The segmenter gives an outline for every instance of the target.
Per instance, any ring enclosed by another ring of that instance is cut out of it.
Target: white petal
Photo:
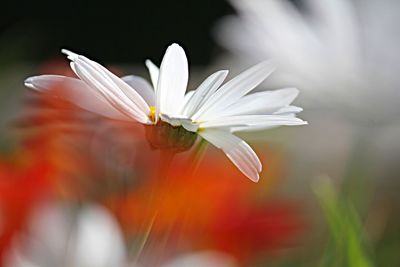
[[[45,92],[57,88],[62,88],[63,91],[57,96],[62,97],[80,107],[91,112],[113,119],[131,121],[131,119],[116,109],[96,90],[88,86],[81,80],[74,78],[56,75],[43,75],[31,77],[25,80],[25,85],[30,88],[41,92]],[[58,92],[57,90],[53,91],[54,92]]]
[[[189,119],[187,120],[181,120],[181,123],[184,128],[188,131],[196,133],[198,131],[199,127],[199,125],[195,123],[194,123]]]
[[[295,115],[295,114],[303,111],[304,110],[300,107],[294,106],[286,106],[288,107],[284,107],[275,112],[274,111],[274,115]]]
[[[89,70],[82,66],[71,62],[71,66],[79,77],[89,86],[99,91],[114,107],[122,112],[134,120],[137,120],[138,122],[147,123],[148,120],[143,112],[138,108],[134,106],[128,101],[126,96],[118,95],[115,90],[108,90],[114,85],[105,80],[101,80],[101,76],[99,76],[93,70]]]
[[[160,114],[160,119],[165,122],[175,127],[182,126],[188,131],[196,133],[200,125],[192,123],[192,121],[188,118],[183,115],[174,116],[170,116],[166,114]]]
[[[160,72],[156,94],[156,105],[158,113],[162,113],[170,115],[177,115],[181,110],[184,101],[184,97],[188,81],[188,62],[184,50],[178,44],[172,44],[167,50],[161,64]]]
[[[268,130],[276,128],[282,126],[280,125],[271,125],[267,126],[267,125],[254,126],[250,126],[246,125],[248,126],[235,126],[226,128],[231,132],[233,133],[240,132],[251,132]]]
[[[96,62],[89,59],[83,56],[79,55],[73,62],[77,64],[82,64],[83,68],[85,66],[97,71],[100,76],[109,82],[115,85],[110,90],[120,89],[115,91],[117,94],[124,98],[126,97],[134,103],[132,103],[136,108],[136,106],[140,109],[147,114],[149,111],[149,107],[140,95],[140,94],[131,88],[128,84],[104,67]],[[63,52],[68,53],[64,50]]]
[[[150,60],[146,60],[145,63],[145,64],[149,71],[150,75],[150,76],[154,90],[156,90],[158,85],[159,72],[159,68]]]
[[[215,146],[223,150],[230,160],[237,166],[240,171],[253,181],[256,182],[259,180],[259,172],[261,172],[262,166],[260,161],[256,154],[252,149],[246,142],[239,138],[229,132],[219,129],[206,129],[199,132],[202,137]]]
[[[152,87],[149,83],[148,81],[141,77],[133,75],[128,75],[130,76],[126,76],[122,77],[123,82],[124,81],[129,85],[137,92],[140,94],[149,106],[155,106],[155,93]]]
[[[275,68],[272,63],[268,61],[264,61],[243,72],[225,84],[210,97],[201,107],[196,113],[193,117],[193,120],[199,121],[218,116],[218,112],[219,112],[235,102],[255,88],[273,72]]]
[[[200,128],[208,128],[231,127],[243,127],[247,130],[260,130],[265,127],[278,126],[284,126],[303,125],[308,123],[296,117],[285,116],[283,115],[243,115],[241,116],[237,116],[225,117],[208,121],[200,124]]]
[[[71,67],[77,75],[77,76],[91,87],[97,90],[116,108],[128,116],[142,123],[150,123],[148,116],[150,110],[148,105],[140,95],[121,79],[96,62],[90,60],[83,56],[81,56],[66,50],[61,51],[69,56],[67,57],[72,60]]]
[[[185,108],[191,100],[193,97],[195,93],[195,91],[193,90],[188,92],[187,92],[184,97],[183,110],[185,109]],[[186,116],[186,115],[183,111],[182,113]]]
[[[188,131],[196,133],[200,125],[192,123],[191,119],[190,119],[183,115],[171,116],[170,116],[166,114],[160,114],[160,119],[165,122],[175,127],[182,126]]]
[[[194,96],[187,103],[184,108],[184,112],[187,116],[191,117],[199,108],[203,104],[211,97],[223,82],[228,74],[228,70],[223,70],[215,73],[211,75],[206,79],[202,83],[195,91]]]
[[[122,235],[117,222],[106,209],[95,205],[87,207],[78,218],[75,243],[71,247],[68,256],[73,262],[72,266],[82,267],[87,266],[97,267],[112,266],[123,266],[125,263],[125,258],[126,254]]]
[[[263,115],[272,114],[282,108],[289,105],[297,96],[299,92],[296,88],[288,88],[272,91],[266,91],[258,92],[251,94],[247,95],[243,97],[235,103],[219,113],[218,116],[221,117],[225,116],[244,115]]]
[[[165,122],[166,122],[171,125],[175,127],[180,126],[181,126],[183,121],[190,122],[190,119],[189,119],[182,115],[172,116],[170,116],[166,114],[160,114],[160,119]]]

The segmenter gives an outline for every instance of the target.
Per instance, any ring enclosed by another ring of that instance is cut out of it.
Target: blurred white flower
[[[399,114],[400,84],[400,76],[396,73],[400,67],[400,56],[398,49],[400,42],[400,2],[395,0],[376,1],[372,0],[361,1],[353,0],[313,0],[295,1],[300,4],[296,7],[290,0],[229,0],[238,12],[237,16],[229,17],[222,21],[217,30],[217,37],[223,45],[240,57],[242,63],[244,58],[254,61],[262,58],[275,60],[280,72],[271,77],[276,84],[291,84],[305,91],[302,97],[307,98],[312,104],[324,109],[332,108],[337,112],[343,112],[350,118],[355,117],[359,120],[369,120],[373,119],[390,121],[394,116]]]
[[[209,267],[235,267],[239,266],[236,260],[227,254],[221,252],[213,251],[199,251],[197,252],[193,252],[181,255],[172,259],[161,265],[161,267]],[[132,265],[129,267],[150,267],[147,265]]]
[[[4,262],[4,267],[53,267],[58,266],[85,267],[138,267],[143,266],[147,267],[155,265],[133,263],[129,262],[123,238],[117,223],[110,213],[100,206],[88,204],[80,210],[65,206],[53,204],[48,204],[36,210],[31,218],[27,234],[17,237]],[[165,261],[158,266],[165,267],[202,266],[225,267],[238,267],[236,260],[227,254],[215,251],[199,251],[180,255]]]
[[[162,267],[184,267],[188,266],[193,267],[202,267],[206,266],[219,267],[233,267],[238,266],[237,262],[234,259],[227,255],[219,252],[207,251],[202,252],[190,253],[172,260],[164,265]]]
[[[107,267],[111,266],[120,267],[126,266],[126,258],[123,238],[120,232],[116,221],[106,210],[98,206],[93,205],[85,207],[77,216],[72,209],[61,206],[52,205],[43,207],[34,214],[29,228],[29,232],[26,236],[22,236],[17,239],[14,246],[6,259],[5,267],[47,267],[62,266],[85,267]]]
[[[71,62],[71,67],[80,79],[53,75],[45,75],[28,78],[25,82],[26,86],[39,91],[46,91],[57,83],[62,85],[70,92],[64,96],[84,109],[115,119],[139,122],[148,125],[159,125],[160,120],[176,128],[181,126],[186,130],[177,132],[182,135],[183,132],[196,133],[218,148],[222,149],[229,158],[239,169],[243,173],[253,181],[258,181],[262,166],[260,161],[254,151],[248,144],[232,133],[243,131],[255,131],[285,125],[302,125],[307,123],[295,116],[303,109],[289,105],[298,95],[298,89],[290,88],[273,91],[265,91],[248,94],[273,72],[274,68],[270,62],[263,62],[245,71],[236,77],[222,85],[228,73],[224,70],[216,72],[207,78],[196,90],[186,92],[189,75],[187,58],[183,49],[178,44],[172,44],[167,50],[161,64],[160,70],[148,60],[146,64],[149,69],[153,87],[144,79],[136,76],[118,77],[99,64],[83,56],[64,50]]]

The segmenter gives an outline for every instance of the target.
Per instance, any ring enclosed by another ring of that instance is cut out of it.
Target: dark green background
[[[176,40],[188,50],[191,63],[196,64],[206,64],[218,49],[211,36],[211,30],[216,21],[225,14],[233,13],[232,9],[226,1],[218,0],[201,0],[147,1],[141,0],[123,1],[117,0],[103,1],[99,0],[73,1],[12,1],[4,2],[0,18],[0,59],[32,61],[39,62],[56,56],[61,48],[65,47],[104,61],[124,63],[140,62],[149,57],[159,60],[163,53],[166,46]]]

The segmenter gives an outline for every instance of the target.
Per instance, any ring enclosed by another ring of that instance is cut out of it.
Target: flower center
[[[192,147],[195,142],[197,138],[197,134],[193,132],[188,131],[181,126],[173,126],[167,123],[160,120],[156,125],[145,125],[146,137],[150,144],[152,148],[159,149],[167,149],[171,150],[175,152],[182,152],[186,151]]]
[[[154,106],[150,106],[150,112],[149,117],[152,122],[155,122],[156,112],[156,107]]]

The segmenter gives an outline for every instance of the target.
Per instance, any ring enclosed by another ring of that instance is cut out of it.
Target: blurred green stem
[[[208,147],[208,143],[205,139],[201,139],[194,150],[193,153],[192,157],[190,158],[188,172],[189,175],[193,175],[198,169],[204,157],[206,151]]]
[[[321,262],[320,267],[344,266],[353,267],[373,267],[372,262],[367,253],[367,239],[365,236],[364,230],[357,213],[350,200],[341,198],[339,193],[335,189],[331,180],[327,177],[322,177],[314,185],[314,190],[320,205],[323,211],[328,224],[331,235],[333,239],[326,248]]]

